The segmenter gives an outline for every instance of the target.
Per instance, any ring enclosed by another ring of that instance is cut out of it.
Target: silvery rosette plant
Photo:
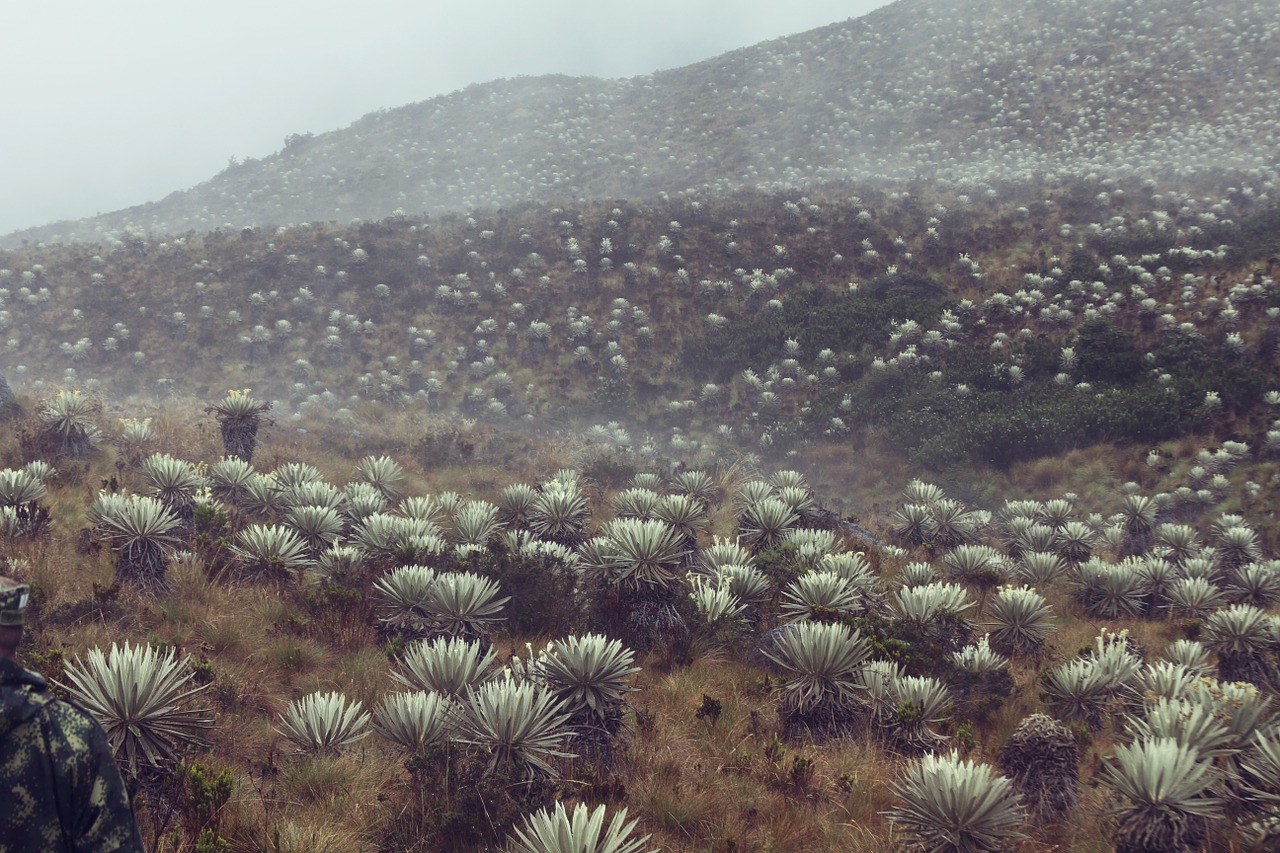
[[[452,730],[452,718],[455,712],[453,700],[444,694],[431,691],[417,691],[388,694],[375,708],[372,723],[373,730],[382,737],[394,743],[409,753],[420,754],[430,747],[446,742]]]
[[[860,689],[860,668],[870,653],[870,644],[859,632],[840,623],[802,621],[779,628],[773,648],[764,654],[784,671],[779,712],[789,729],[809,729],[815,733],[838,732],[847,729],[857,712],[857,700]]]
[[[77,390],[63,390],[43,402],[36,414],[42,436],[54,452],[74,458],[83,458],[100,445],[102,436],[96,422],[96,415],[102,406],[97,400]]]
[[[471,690],[461,699],[456,716],[456,741],[474,748],[484,763],[484,774],[501,773],[523,781],[556,777],[557,772],[552,763],[557,759],[574,757],[564,749],[571,732],[567,725],[568,717],[561,702],[535,683],[500,677]]]
[[[1005,850],[1024,836],[1019,830],[1026,816],[1010,781],[994,772],[989,766],[951,755],[928,754],[909,765],[902,779],[892,787],[902,804],[886,813],[895,828],[910,845],[918,849],[956,853],[982,853]]]
[[[1174,737],[1153,737],[1117,747],[1111,760],[1103,766],[1101,782],[1129,801],[1117,814],[1115,839],[1117,853],[1154,853],[1161,850],[1170,853],[1189,853],[1202,849],[1211,822],[1224,817],[1224,802],[1213,793],[1218,777],[1211,760],[1194,745],[1178,742]]]
[[[314,692],[291,703],[281,717],[278,731],[295,744],[300,752],[312,754],[335,754],[367,735],[370,716],[359,701],[349,700],[344,694],[337,692]]]
[[[181,543],[177,532],[182,522],[173,511],[155,498],[135,495],[100,493],[90,508],[89,517],[95,535],[106,542],[116,554],[116,579],[122,582],[133,584],[147,591],[158,592],[168,587],[166,575],[169,554]]]
[[[249,389],[231,389],[225,397],[205,409],[206,413],[213,413],[218,421],[226,455],[237,457],[250,464],[258,441],[257,437],[264,415],[271,409],[271,403],[259,401],[252,397]]]
[[[646,851],[644,846],[650,836],[635,838],[633,834],[638,820],[627,821],[627,809],[620,810],[605,824],[606,806],[600,805],[593,809],[583,803],[576,804],[570,813],[562,803],[557,802],[554,807],[542,809],[532,814],[519,826],[515,828],[504,849],[508,853],[657,853],[656,850]]]
[[[114,754],[131,776],[137,778],[144,765],[154,768],[172,767],[190,747],[209,745],[202,734],[214,724],[212,712],[206,709],[187,707],[191,699],[209,685],[193,685],[188,661],[175,650],[161,651],[152,646],[126,644],[113,645],[108,653],[96,647],[75,658],[65,667],[66,688],[75,702],[88,711],[102,724]]]

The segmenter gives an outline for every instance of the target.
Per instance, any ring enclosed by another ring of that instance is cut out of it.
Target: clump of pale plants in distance
[[[348,543],[362,551],[371,562],[387,565],[405,562],[427,562],[421,552],[440,554],[445,550],[446,544],[439,526],[427,520],[411,518],[383,512],[373,512],[352,529]]]
[[[1059,533],[1049,526],[1030,519],[1016,519],[1019,523],[1015,524],[1011,522],[1013,533],[1008,544],[1011,555],[1019,558],[1029,552],[1057,554],[1059,542]],[[1065,559],[1059,557],[1065,565]]]
[[[1169,738],[1180,744],[1193,748],[1200,757],[1211,759],[1240,753],[1241,745],[1234,742],[1231,731],[1217,713],[1218,709],[1199,692],[1192,693],[1188,690],[1183,693],[1189,698],[1160,696],[1148,698],[1140,713],[1127,718],[1127,731],[1134,743],[1159,738]]]
[[[797,471],[789,469],[784,469],[775,472],[769,479],[770,484],[776,489],[793,488],[809,491],[809,485],[804,475]]]
[[[444,743],[452,730],[452,718],[455,712],[453,700],[446,694],[428,690],[388,694],[375,708],[372,720],[372,727],[375,732],[411,754],[421,754],[429,747]]]
[[[782,614],[791,624],[802,621],[836,621],[861,614],[864,609],[852,583],[834,572],[820,571],[811,571],[799,577],[783,591]]]
[[[96,647],[70,661],[65,667],[66,689],[76,703],[91,713],[104,728],[113,752],[131,776],[136,779],[142,766],[170,768],[189,748],[209,746],[202,733],[214,726],[214,716],[208,709],[189,707],[190,700],[209,685],[192,685],[193,674],[188,660],[173,649],[162,652],[149,645],[134,646],[127,642],[122,645],[113,644],[107,653]]]
[[[1201,546],[1198,535],[1193,527],[1183,524],[1165,523],[1159,525],[1155,530],[1151,552],[1155,556],[1165,559],[1177,566],[1182,566],[1201,551]]]
[[[278,731],[297,747],[298,752],[312,754],[335,754],[369,734],[370,715],[359,701],[349,699],[343,693],[336,692],[314,692],[290,703],[280,718]]]
[[[1227,601],[1221,590],[1209,580],[1203,577],[1184,577],[1173,581],[1166,595],[1167,600],[1166,607],[1172,617],[1192,620],[1204,620]]]
[[[865,661],[861,669],[859,686],[860,692],[855,696],[860,709],[866,716],[869,723],[878,727],[887,725],[896,712],[896,696],[893,685],[895,681],[904,675],[902,666],[896,662],[878,658]]]
[[[1069,520],[1056,530],[1056,537],[1053,549],[1070,564],[1078,564],[1090,558],[1099,539],[1093,529],[1083,521],[1075,520]]]
[[[58,472],[56,468],[50,463],[42,459],[35,459],[30,461],[19,470],[34,478],[38,481],[46,485],[53,481]]]
[[[941,498],[930,505],[925,531],[926,539],[940,548],[950,549],[973,542],[978,538],[980,522],[977,514],[968,510],[962,503],[949,498]]]
[[[701,550],[699,555],[701,568],[706,573],[713,575],[721,568],[728,565],[749,566],[754,563],[754,556],[749,549],[736,540],[725,539],[717,537],[712,544]]]
[[[1178,638],[1172,641],[1165,649],[1165,656],[1170,661],[1183,666],[1200,676],[1209,675],[1212,671],[1212,666],[1209,650],[1199,641]]]
[[[429,522],[442,528],[448,514],[443,506],[434,496],[424,495],[415,495],[403,498],[395,508],[395,514],[411,519]]]
[[[1224,594],[1232,603],[1249,605],[1263,609],[1267,609],[1280,600],[1280,560],[1267,560],[1247,564],[1238,568],[1228,582]]]
[[[562,802],[556,802],[553,807],[544,808],[530,815],[514,829],[504,849],[505,853],[657,853],[657,849],[646,851],[645,846],[650,836],[635,837],[634,832],[638,819],[627,822],[627,809],[621,809],[605,824],[606,807],[602,804],[593,809],[585,803],[577,803],[570,814]]]
[[[1124,534],[1121,556],[1143,555],[1151,547],[1153,534],[1159,518],[1159,508],[1154,498],[1144,495],[1131,494],[1123,496],[1120,512]]]
[[[338,508],[350,527],[358,527],[364,524],[366,520],[375,515],[389,514],[390,504],[382,492],[370,484],[360,481],[349,483],[342,488],[342,502]],[[414,517],[406,517],[411,521],[432,522]],[[434,533],[437,526],[433,524],[429,530]]]
[[[842,545],[832,531],[806,528],[793,528],[783,536],[780,546],[790,552],[790,560],[800,573],[821,569],[825,570],[822,561],[840,551]]]
[[[815,571],[834,573],[848,582],[859,600],[859,608],[863,615],[881,612],[884,608],[887,592],[883,579],[875,573],[862,551],[824,554],[816,564]]]
[[[661,497],[652,511],[652,517],[664,522],[677,532],[690,550],[695,549],[699,538],[709,525],[705,505],[686,495],[674,494]]]
[[[622,491],[615,495],[611,503],[611,507],[615,517],[648,520],[654,517],[654,513],[661,496],[655,491],[643,488],[633,487]]]
[[[1262,553],[1256,532],[1240,523],[1218,531],[1212,538],[1215,557],[1229,584],[1235,581],[1237,572],[1243,567],[1262,559]]]
[[[892,530],[899,540],[909,547],[916,547],[924,544],[929,534],[929,527],[931,516],[929,507],[921,504],[905,504],[894,512]]]
[[[676,572],[688,550],[678,533],[663,521],[622,518],[613,520],[604,528],[603,538],[607,541],[610,555],[608,563],[608,580],[613,585],[631,590],[668,588],[680,578]]]
[[[1101,619],[1112,619],[1137,616],[1143,611],[1143,584],[1136,563],[1129,561],[1113,564],[1095,558],[1082,563],[1078,566],[1072,583],[1074,596],[1089,614]]]
[[[141,459],[147,448],[151,447],[156,441],[158,436],[150,418],[121,418],[120,423],[121,430],[118,442],[122,455],[131,462],[136,463]]]
[[[250,464],[257,445],[257,436],[265,415],[271,408],[270,402],[261,402],[251,396],[249,389],[231,389],[225,397],[205,409],[206,413],[213,413],[218,421],[225,452],[228,457],[237,457]]]
[[[898,578],[901,586],[905,588],[911,588],[925,586],[938,581],[937,572],[930,563],[914,561],[906,564],[900,571]]]
[[[951,580],[962,582],[979,589],[983,604],[990,590],[1009,580],[1010,571],[1003,555],[991,546],[962,544],[957,546],[943,556],[943,564]]]
[[[888,679],[888,702],[883,705],[884,712],[877,721],[883,735],[889,744],[906,754],[918,754],[935,751],[948,739],[933,728],[947,719],[954,705],[950,691],[939,679],[929,676],[896,675]]]
[[[802,521],[810,515],[815,505],[811,491],[807,487],[793,486],[776,487],[775,499],[781,502],[791,509],[797,516],[797,521]]]
[[[633,476],[630,487],[643,489],[655,492],[661,492],[663,489],[663,478],[661,474],[650,471],[639,471]]]
[[[337,510],[330,506],[304,505],[293,506],[285,515],[284,523],[298,534],[307,548],[308,555],[314,558],[339,540],[344,530],[344,520]]]
[[[1051,551],[1036,551],[1028,550],[1020,553],[1016,567],[1017,574],[1033,585],[1042,589],[1050,586],[1061,577],[1068,566],[1061,556]]]
[[[319,554],[315,562],[307,568],[315,578],[323,582],[341,584],[350,586],[356,584],[362,576],[365,557],[360,550],[348,545],[334,544]]]
[[[757,479],[752,479],[744,482],[739,486],[734,497],[733,506],[739,517],[752,505],[766,499],[776,497],[776,489],[766,481]]]
[[[1155,617],[1165,613],[1169,602],[1169,593],[1174,583],[1178,578],[1178,569],[1171,563],[1158,557],[1149,557],[1135,563],[1144,601],[1143,614],[1148,617]]]
[[[997,774],[989,767],[951,753],[947,755],[927,754],[908,765],[902,777],[892,788],[901,803],[886,813],[895,829],[912,849],[974,853],[1005,850],[1024,837],[1019,830],[1026,814],[1009,779]]]
[[[498,518],[498,507],[485,501],[467,501],[452,516],[448,538],[456,546],[469,546],[485,548],[500,531],[502,526]]]
[[[1106,708],[1111,697],[1105,672],[1094,659],[1075,658],[1049,672],[1045,679],[1045,690],[1049,704],[1058,718],[1068,722],[1080,724],[1096,730],[1101,726]]]
[[[1200,676],[1198,672],[1189,669],[1183,664],[1167,660],[1162,660],[1147,664],[1134,678],[1134,692],[1145,701],[1162,698],[1180,699],[1186,696]]]
[[[1055,498],[1043,502],[1038,509],[1037,516],[1039,520],[1056,531],[1062,530],[1073,518],[1075,511],[1073,503],[1069,500],[1062,498]]]
[[[235,505],[252,516],[268,520],[277,520],[287,511],[289,504],[286,492],[271,474],[256,473],[243,483],[238,497],[233,498]]]
[[[1076,806],[1079,796],[1079,749],[1070,730],[1047,715],[1034,714],[1024,719],[1002,747],[998,759],[1000,768],[1010,780],[1023,805],[1036,823],[1043,823],[1061,820]]]
[[[700,504],[705,508],[717,502],[720,496],[720,490],[711,476],[702,470],[691,469],[676,473],[672,478],[672,487],[675,492],[688,497]]]
[[[1008,660],[991,647],[989,634],[985,634],[975,642],[951,654],[951,662],[958,671],[981,678],[1000,673],[1008,668]]]
[[[718,569],[718,580],[727,582],[728,591],[742,603],[748,611],[756,607],[768,597],[773,591],[772,583],[763,572],[751,565],[725,564]]]

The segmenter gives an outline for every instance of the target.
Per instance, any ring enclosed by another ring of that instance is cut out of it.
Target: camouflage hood
[[[52,698],[48,691],[48,685],[41,676],[22,667],[9,658],[0,657],[0,738],[38,713]]]

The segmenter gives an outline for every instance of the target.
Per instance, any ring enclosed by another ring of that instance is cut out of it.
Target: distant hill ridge
[[[624,80],[548,76],[499,80],[365,117],[344,129],[316,135],[294,135],[276,155],[232,165],[209,181],[154,202],[88,219],[29,229],[0,238],[0,247],[35,241],[95,240],[127,229],[169,234],[231,226],[381,218],[396,211],[433,212],[562,199],[644,197],[695,189],[717,193],[750,186],[773,190],[831,180],[876,178],[989,184],[1066,174],[1148,175],[1167,182],[1211,170],[1265,170],[1280,162],[1280,9],[1268,0],[901,0],[866,16],[734,51],[694,65]]]

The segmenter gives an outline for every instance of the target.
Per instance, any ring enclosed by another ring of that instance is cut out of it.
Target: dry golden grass
[[[122,640],[168,644],[208,664],[212,682],[201,698],[218,713],[210,750],[195,759],[232,770],[237,783],[218,830],[233,850],[411,849],[427,828],[413,822],[427,811],[416,802],[402,756],[372,735],[342,757],[297,757],[275,727],[288,702],[314,690],[338,690],[370,708],[396,686],[366,608],[325,601],[301,584],[262,584],[208,576],[198,563],[174,562],[169,572],[169,591],[155,599],[105,592],[114,580],[114,557],[107,549],[76,550],[85,509],[102,481],[115,476],[122,487],[140,489],[138,471],[109,446],[88,464],[68,464],[45,501],[54,516],[54,536],[41,543],[3,543],[3,554],[21,562],[23,576],[42,590],[42,615],[28,642],[31,650],[71,655]],[[781,741],[771,684],[764,672],[723,649],[676,668],[656,659],[643,661],[631,730],[612,769],[571,761],[563,796],[626,806],[659,849],[678,851],[880,851],[892,847],[892,829],[883,814],[896,803],[891,789],[905,762],[870,736],[801,744]],[[293,460],[314,463],[331,483],[348,482],[360,456],[387,452],[406,469],[410,494],[454,492],[491,499],[508,482],[539,483],[558,469],[582,463],[586,448],[570,438],[552,444],[479,432],[473,458],[430,466],[414,451],[425,427],[402,412],[373,407],[361,411],[362,429],[383,431],[372,444],[329,440],[328,430],[298,434],[291,423],[265,430],[255,466],[264,471]],[[1186,439],[1160,448],[1172,465],[1158,472],[1144,465],[1145,449],[1098,447],[1015,466],[1006,472],[970,468],[947,473],[964,481],[963,496],[995,509],[1005,497],[1053,497],[1072,490],[1090,511],[1114,511],[1115,492],[1124,481],[1137,478],[1145,489],[1168,489],[1192,462],[1204,439]],[[855,449],[821,445],[794,461],[826,505],[882,532],[911,473],[899,457],[872,440]],[[1024,717],[1041,710],[1041,673],[1091,646],[1103,623],[1085,617],[1060,584],[1047,592],[1059,629],[1041,662],[1014,662],[1014,693],[973,725],[972,757],[993,763],[1002,745]],[[1106,727],[1085,744],[1081,773],[1082,806],[1061,826],[1035,829],[1021,852],[1109,850],[1104,791],[1089,784],[1117,734]],[[208,418],[156,408],[136,410],[156,417],[157,450],[211,463],[222,455],[216,428]],[[1170,621],[1118,620],[1105,625],[1129,633],[1153,657],[1183,629]],[[742,463],[713,470],[725,497],[712,511],[713,529],[722,534],[733,528],[732,492],[755,471]],[[499,655],[541,648],[551,637],[494,637]],[[15,459],[14,441],[0,439],[0,454]],[[886,560],[879,568],[887,578],[896,573],[898,562]],[[194,838],[165,849],[192,850]],[[719,703],[718,716],[699,711]]]

